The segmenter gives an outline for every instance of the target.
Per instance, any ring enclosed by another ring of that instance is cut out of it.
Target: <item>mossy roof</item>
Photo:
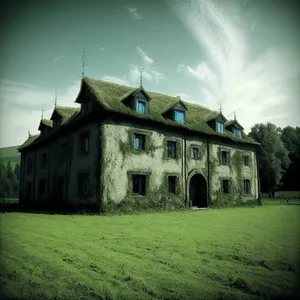
[[[53,126],[53,122],[52,120],[42,119],[40,122],[39,128],[37,129],[41,130],[44,126],[52,128]]]
[[[225,124],[226,127],[230,127],[232,125],[237,127],[238,128],[242,129],[242,130],[244,129],[240,123],[236,120],[228,120]]]
[[[122,101],[128,96],[135,92],[138,88],[125,86],[100,80],[96,80],[86,77],[85,77],[82,82],[87,85],[91,92],[96,98],[100,105],[102,105],[106,110],[132,116],[142,119],[152,120],[165,125],[184,128],[210,135],[225,137],[236,142],[257,144],[253,140],[243,133],[243,138],[239,138],[235,136],[229,131],[225,130],[224,135],[213,130],[207,123],[210,120],[217,118],[220,112],[213,111],[200,105],[193,104],[180,100],[187,108],[185,124],[180,124],[175,121],[168,119],[163,116],[163,113],[178,102],[178,98],[154,92],[146,91],[146,93],[150,96],[151,100],[149,102],[149,113],[145,114],[139,113],[126,106]]]
[[[62,125],[66,124],[69,120],[75,116],[80,112],[80,108],[65,107],[61,106],[56,106],[52,114],[51,119],[52,120],[54,119],[55,115],[58,115],[61,119],[61,125]]]
[[[18,151],[19,151],[25,148],[30,145],[35,141],[37,140],[37,138],[41,135],[39,134],[35,135],[29,135],[29,136],[25,142],[21,145],[19,146]]]

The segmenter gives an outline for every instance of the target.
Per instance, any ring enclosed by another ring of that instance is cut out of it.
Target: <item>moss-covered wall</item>
[[[111,120],[101,126],[103,162],[101,169],[101,178],[100,183],[101,189],[102,211],[119,210],[145,209],[158,208],[165,209],[184,206],[182,159],[183,154],[182,145],[182,139],[180,134],[171,134],[166,131],[159,131],[146,127],[142,128],[130,123],[118,124]],[[147,194],[143,196],[132,194],[131,177],[133,173],[140,174],[145,174],[147,178]],[[134,149],[134,134],[144,134],[146,137],[145,150],[138,151]],[[168,140],[177,141],[177,158],[167,158],[166,145]],[[177,190],[175,195],[168,193],[168,176],[177,176]]]

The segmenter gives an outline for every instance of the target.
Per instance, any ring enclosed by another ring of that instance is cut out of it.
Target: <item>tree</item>
[[[18,183],[20,179],[20,167],[19,163],[16,163],[15,167],[14,172],[17,178]]]
[[[288,156],[288,151],[281,140],[280,135],[280,130],[278,130],[274,124],[269,122],[266,124],[255,124],[251,129],[249,136],[257,142],[261,144],[257,152],[258,167],[260,175],[261,183],[261,189],[270,192],[268,193],[274,192],[275,189],[279,187],[282,177],[290,163],[290,160]]]
[[[299,173],[300,167],[300,127],[292,128],[294,127],[288,126],[283,128],[282,132],[280,136],[283,143],[289,152],[289,157],[291,162],[287,170],[282,179],[283,187],[284,190],[289,190],[291,191],[300,190],[300,171]]]
[[[2,164],[0,164],[0,197],[3,198],[9,198],[12,193],[12,189],[10,181],[8,177],[7,176],[7,168]]]

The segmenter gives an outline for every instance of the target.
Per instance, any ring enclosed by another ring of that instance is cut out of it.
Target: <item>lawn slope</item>
[[[42,214],[1,213],[1,275],[2,287],[5,295],[19,299],[216,299],[264,299],[291,291],[296,285],[299,272],[299,218],[300,206],[279,204],[252,208],[234,208],[220,210],[192,211],[165,213],[113,216],[48,215]]]

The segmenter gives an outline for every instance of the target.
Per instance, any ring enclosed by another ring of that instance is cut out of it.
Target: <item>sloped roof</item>
[[[124,96],[134,92],[136,88],[121,85],[100,80],[96,80],[86,77],[82,80],[88,87],[100,105],[106,110],[136,117],[142,119],[152,120],[162,124],[176,127],[180,127],[207,134],[224,137],[224,136],[232,140],[247,143],[256,143],[244,134],[243,139],[235,137],[231,132],[225,130],[225,134],[218,133],[208,126],[207,121],[214,119],[219,115],[219,112],[213,111],[199,105],[193,104],[180,100],[187,108],[185,124],[181,124],[169,119],[163,118],[163,112],[178,103],[178,98],[158,93],[147,91],[147,94],[151,97],[151,101],[149,104],[149,110],[148,114],[141,114],[131,109],[122,103]]]
[[[240,123],[236,120],[230,120],[225,123],[225,127],[228,127],[232,125],[237,125],[235,126],[242,129],[242,130],[244,129]]]
[[[18,151],[22,150],[23,149],[33,143],[40,135],[41,134],[36,134],[38,135],[30,135],[27,139],[23,144],[19,146]]]
[[[56,106],[54,110],[51,117],[51,120],[53,120],[54,116],[57,115],[61,118],[62,122],[61,121],[61,125],[65,124],[72,116],[73,118],[75,114],[76,115],[80,112],[80,108],[76,108],[68,107]]]
[[[52,128],[53,126],[53,122],[52,120],[42,119],[40,122],[38,129],[41,130],[44,126]]]

